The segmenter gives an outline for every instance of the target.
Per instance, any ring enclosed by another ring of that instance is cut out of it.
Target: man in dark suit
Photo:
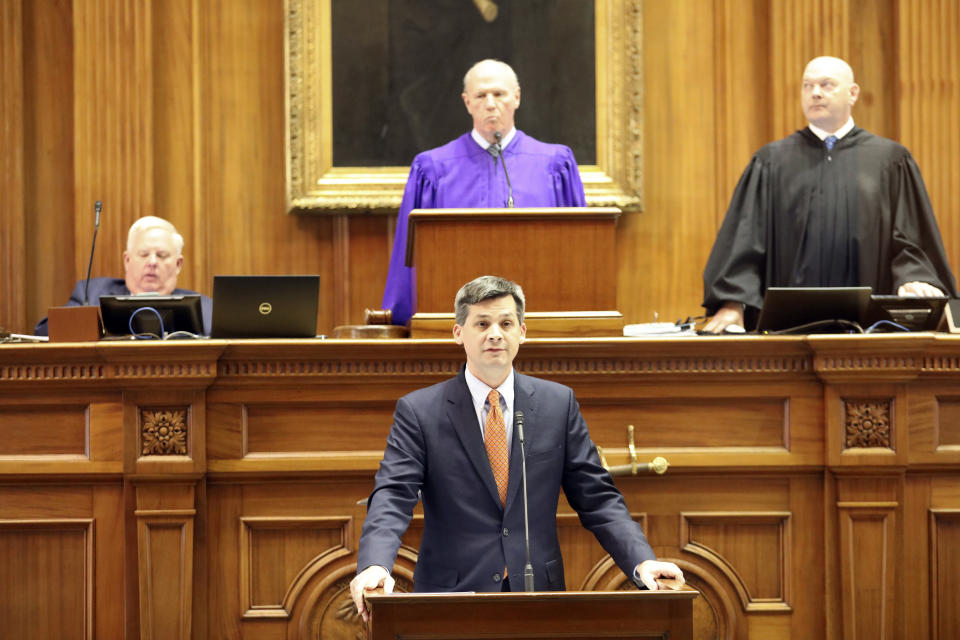
[[[134,222],[128,233],[127,248],[123,254],[125,279],[101,277],[90,279],[88,288],[85,279],[77,282],[66,306],[80,306],[84,304],[85,294],[88,301],[96,304],[100,296],[123,296],[147,294],[168,295],[197,295],[194,291],[177,288],[176,283],[183,264],[182,252],[184,241],[172,223],[159,217],[145,216]],[[209,335],[212,312],[212,299],[202,295],[201,300],[205,336]],[[35,335],[48,335],[46,316],[35,326]]]
[[[463,286],[457,295],[454,339],[466,351],[467,365],[455,378],[412,393],[399,400],[360,538],[357,576],[351,581],[351,594],[360,614],[367,619],[363,593],[381,587],[390,593],[395,582],[389,573],[417,502],[423,501],[424,529],[414,576],[415,591],[522,591],[525,553],[521,457],[515,414],[523,412],[529,498],[530,547],[535,590],[563,590],[565,586],[556,519],[560,488],[583,522],[627,576],[646,589],[677,588],[684,583],[682,573],[675,564],[657,561],[638,523],[633,521],[622,497],[599,460],[571,388],[514,372],[512,363],[525,336],[523,292],[517,284],[492,276],[483,276]]]

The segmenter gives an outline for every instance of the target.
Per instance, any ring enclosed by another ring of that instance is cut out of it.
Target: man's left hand
[[[640,580],[649,590],[679,590],[685,583],[683,573],[678,566],[673,563],[654,560],[647,560],[640,564],[636,570]]]
[[[927,283],[919,281],[914,281],[903,284],[898,288],[897,295],[902,296],[933,297],[944,297],[944,293],[936,287]]]

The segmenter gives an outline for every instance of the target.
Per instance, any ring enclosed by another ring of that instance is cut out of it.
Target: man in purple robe
[[[440,147],[418,154],[413,161],[400,208],[390,265],[383,298],[383,308],[391,310],[393,324],[406,324],[415,310],[415,270],[405,265],[409,212],[415,209],[436,208],[565,207],[586,206],[585,196],[576,161],[571,150],[566,146],[539,142],[514,127],[514,114],[520,103],[520,87],[515,72],[505,63],[490,59],[477,62],[465,75],[462,98],[473,120],[473,130]]]

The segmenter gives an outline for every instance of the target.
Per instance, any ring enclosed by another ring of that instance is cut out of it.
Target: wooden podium
[[[410,213],[405,264],[415,267],[416,312],[410,320],[410,338],[449,337],[454,321],[454,296],[463,284],[481,275],[496,275],[520,283],[527,298],[526,323],[530,337],[622,336],[623,316],[617,311],[615,226],[621,210],[615,208],[512,208],[508,209],[441,209],[415,210]]]
[[[562,638],[568,640],[659,638],[674,640],[693,640],[693,602],[699,593],[693,590],[671,591],[560,592],[451,594],[374,594],[367,596],[370,619],[367,630],[367,640],[383,640],[399,638],[422,638],[460,640],[483,638],[526,639]]]

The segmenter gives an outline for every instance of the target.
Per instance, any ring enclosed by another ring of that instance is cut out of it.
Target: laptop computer
[[[846,332],[842,321],[860,324],[865,319],[870,302],[871,287],[769,287],[766,292],[757,327],[758,332],[786,332],[807,333],[830,332]],[[823,321],[822,325],[799,329],[800,326]]]
[[[319,275],[253,276],[224,276],[214,276],[211,338],[294,338],[315,337],[318,311],[319,287]]]

